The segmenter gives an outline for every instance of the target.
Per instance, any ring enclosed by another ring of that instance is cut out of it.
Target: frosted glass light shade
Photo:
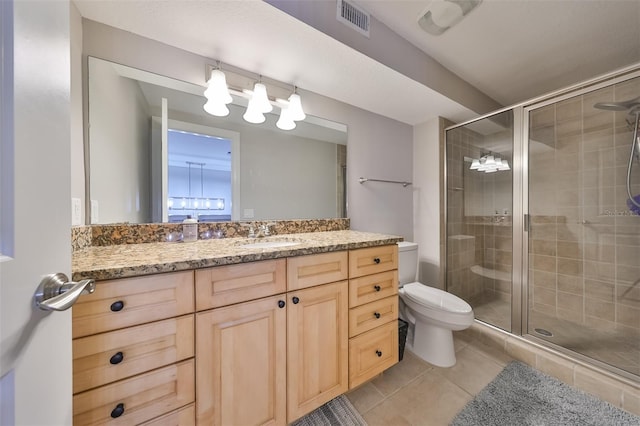
[[[291,116],[291,109],[290,111],[291,103],[287,106],[282,106],[280,116],[276,124],[277,127],[282,130],[293,130],[296,126],[295,122]]]
[[[247,108],[243,116],[243,119],[248,122],[254,124],[260,124],[265,122],[266,118],[262,112],[257,108],[255,104],[252,104],[251,99]]]
[[[226,82],[226,78],[223,72],[216,69],[212,70],[210,78],[207,83],[207,88],[204,93],[205,96],[208,100],[212,100],[226,104],[231,103],[233,99],[230,94]]]
[[[476,170],[480,168],[480,163],[479,159],[473,159],[470,168],[472,170]]]
[[[255,83],[253,92],[249,101],[249,105],[254,104],[258,111],[262,113],[267,113],[272,111],[273,107],[270,102],[268,98],[266,87],[263,83]]]
[[[288,99],[289,103],[288,107],[290,116],[292,120],[297,121],[305,120],[306,116],[302,107],[301,101],[301,97],[296,93],[292,93]]]
[[[215,101],[212,99],[208,99],[203,108],[208,113],[215,116],[222,117],[228,116],[230,112],[228,108],[225,103],[219,101]]]

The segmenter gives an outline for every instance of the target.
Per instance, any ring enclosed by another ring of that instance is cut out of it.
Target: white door
[[[70,229],[71,217],[70,184],[70,4],[67,0],[47,1],[16,0],[13,4],[13,31],[10,27],[11,21],[3,12],[1,29],[3,42],[13,37],[13,60],[3,48],[3,64],[13,62],[13,84],[5,85],[12,77],[3,74],[2,99],[3,111],[0,168],[1,248],[5,256],[0,264],[0,425],[72,425],[72,388],[71,311],[49,313],[33,308],[32,301],[34,291],[44,275],[60,272],[70,275],[71,258]],[[1,0],[3,11],[11,7],[9,0]],[[14,137],[7,137],[11,126]],[[14,91],[12,103],[10,93],[12,86]]]

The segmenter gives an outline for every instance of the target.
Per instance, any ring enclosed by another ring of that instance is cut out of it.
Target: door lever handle
[[[71,307],[77,300],[81,294],[92,294],[95,290],[95,280],[91,279],[87,279],[76,282],[69,281],[68,277],[63,273],[58,273],[45,276],[40,283],[34,295],[34,300],[35,306],[42,310],[49,311],[62,311]]]

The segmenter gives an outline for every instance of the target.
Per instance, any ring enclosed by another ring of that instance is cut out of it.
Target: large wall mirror
[[[276,128],[277,115],[269,114],[264,124],[250,124],[243,120],[245,100],[234,96],[234,103],[229,105],[230,113],[227,117],[214,117],[204,111],[204,87],[92,57],[88,58],[88,171],[87,199],[91,201],[90,224],[122,223],[178,222],[189,216],[202,221],[299,219],[346,217],[346,154],[347,132],[346,125],[307,115],[291,132]]]

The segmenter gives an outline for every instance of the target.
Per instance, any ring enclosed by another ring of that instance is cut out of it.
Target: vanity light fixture
[[[264,113],[272,112],[273,108],[267,94],[266,86],[261,81],[261,76],[259,76],[259,80],[254,85],[253,90],[242,90],[245,94],[249,95],[249,100],[247,108],[243,118],[250,123],[257,124],[263,123],[266,119]]]
[[[276,126],[282,130],[293,130],[296,126],[295,122],[304,120],[306,116],[302,107],[301,98],[297,91],[297,86],[294,86],[294,90],[287,100],[277,98],[276,101],[279,105],[281,109],[280,117],[276,125]]]
[[[225,75],[220,69],[219,61],[217,65],[211,72],[209,80],[207,82],[207,88],[204,93],[207,100],[203,108],[208,113],[215,116],[222,117],[229,115],[230,111],[226,105],[233,101],[228,88]]]
[[[292,117],[291,104],[287,103],[286,105],[282,102],[287,102],[280,99],[276,100],[281,104],[281,112],[278,120],[276,123],[277,127],[282,130],[292,130],[296,128],[296,124]]]
[[[491,152],[487,154],[482,154],[480,158],[472,159],[472,163],[469,169],[480,171],[487,173],[493,173],[499,171],[504,171],[511,170],[507,160],[504,160],[499,157],[495,157]]]

